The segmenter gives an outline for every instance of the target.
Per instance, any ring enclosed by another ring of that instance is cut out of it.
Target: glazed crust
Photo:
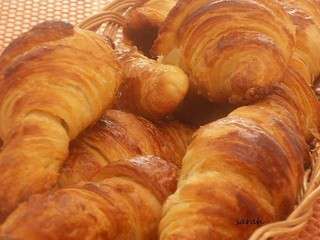
[[[164,199],[176,189],[177,169],[174,165],[159,158],[148,156],[150,157],[139,157],[108,165],[99,176],[99,182],[84,182],[73,187],[65,188],[46,194],[32,196],[28,202],[21,204],[17,210],[11,215],[1,227],[0,239],[19,239],[38,240],[42,239],[59,240],[65,239],[72,240],[84,239],[88,240],[101,239],[124,239],[157,240],[157,227],[161,213],[161,207]]]
[[[125,80],[121,86],[117,96],[116,107],[122,110],[129,111],[133,113],[138,114],[150,119],[157,120],[162,119],[174,112],[184,99],[189,88],[189,81],[187,75],[178,67],[170,65],[162,64],[145,56],[124,36],[115,39],[117,55],[123,70]]]
[[[121,80],[120,68],[113,53],[112,49],[107,42],[93,33],[74,28],[68,24],[52,22],[43,24],[33,29],[19,38],[10,45],[0,58],[6,64],[1,71],[3,78],[0,82],[0,137],[4,142],[0,157],[1,184],[0,189],[0,217],[3,218],[15,208],[19,202],[25,200],[32,194],[48,190],[56,183],[59,171],[68,153],[69,141],[75,137],[90,124],[98,119],[105,108],[111,105]]]
[[[54,41],[60,40],[66,37],[72,36],[74,33],[74,29],[72,25],[68,23],[62,22],[45,22],[37,25],[30,31],[23,34],[16,39],[11,42],[9,46],[5,49],[0,57],[0,72],[15,58],[20,55],[24,53],[41,44]]]
[[[131,52],[119,60],[122,65],[124,70],[124,74],[126,79],[120,87],[116,103],[117,108],[141,115],[147,118],[155,120],[162,119],[174,112],[184,99],[187,93],[189,85],[188,79],[184,72],[179,68],[174,66],[162,64],[143,56],[140,54]]]
[[[277,1],[278,6],[289,13],[290,20],[296,27],[296,43],[282,81],[273,87],[273,93],[267,96],[264,100],[252,105],[236,109],[227,117],[205,126],[196,133],[194,139],[191,143],[183,160],[181,175],[176,193],[171,196],[165,205],[160,226],[160,240],[194,239],[245,240],[262,224],[285,219],[294,207],[302,183],[303,165],[309,165],[307,142],[315,137],[319,138],[319,104],[310,86],[319,72],[316,37],[319,33],[319,2],[311,0],[303,1],[289,1]],[[260,225],[242,224],[241,221],[259,220]],[[167,42],[180,40],[173,35],[167,34]],[[234,1],[219,1],[224,5]],[[183,9],[188,10],[190,6],[186,5]],[[183,11],[175,13],[183,16]],[[188,1],[180,1],[182,5]],[[195,1],[195,4],[202,1]]]
[[[294,1],[290,0],[280,1],[284,9],[288,12],[290,17],[296,28],[296,40],[295,47],[294,58],[299,59],[303,63],[300,63],[306,65],[306,69],[302,69],[298,70],[302,73],[305,72],[304,74],[310,74],[310,80],[309,84],[313,83],[316,77],[318,77],[320,73],[320,58],[317,53],[320,47],[317,40],[320,36],[320,4],[318,0],[300,0]]]
[[[189,76],[195,89],[202,95],[215,102],[224,102],[228,101],[236,103],[250,102],[268,95],[275,84],[281,81],[283,77],[293,52],[295,36],[295,27],[289,17],[280,4],[267,0],[246,1],[190,0],[179,0],[163,24],[158,37],[153,46],[153,54],[159,56],[164,56],[164,63],[171,63],[180,66]]]
[[[262,224],[285,219],[293,209],[302,183],[304,164],[309,164],[308,147],[306,140],[311,140],[314,136],[318,136],[319,123],[319,105],[313,92],[303,75],[297,70],[300,62],[292,60],[284,82],[277,87],[274,94],[269,96],[265,100],[250,106],[241,107],[235,110],[227,117],[207,125],[198,130],[184,157],[177,191],[168,200],[165,205],[160,226],[160,240],[193,239],[245,240]],[[259,224],[241,224],[241,220],[246,221],[259,221]]]
[[[154,124],[144,118],[135,116],[136,115],[115,110],[108,110],[100,120],[93,126],[84,131],[78,138],[71,143],[70,148],[70,153],[60,174],[59,181],[59,186],[66,186],[80,182],[89,180],[106,165],[124,159],[134,157],[140,155],[151,155],[158,156],[172,163],[177,166],[181,167],[181,161],[186,150],[188,143],[190,142],[193,129],[175,121],[167,122],[161,122]]]
[[[9,216],[0,229],[0,239],[30,240],[55,239],[89,239],[194,240],[246,240],[260,225],[285,219],[294,208],[303,182],[304,167],[310,164],[308,142],[319,137],[319,104],[310,86],[319,74],[320,4],[318,0],[285,0],[281,1],[259,0],[178,0],[174,8],[173,1],[151,0],[130,14],[131,21],[124,33],[131,27],[147,31],[162,27],[152,50],[158,61],[144,56],[124,34],[114,41],[115,54],[107,43],[94,33],[80,30],[68,24],[56,22],[41,24],[12,43],[0,57],[0,138],[5,141],[0,155],[0,219],[5,217],[22,201],[26,200]],[[197,131],[188,147],[192,129],[177,122],[151,122],[141,117],[115,110],[107,111],[97,123],[90,126],[114,100],[121,79],[120,66],[125,79],[116,98],[115,107],[156,120],[161,119],[175,111],[187,93],[190,79],[192,91],[212,102],[256,103],[233,110],[228,116],[204,126]],[[58,179],[61,189],[52,190]],[[180,166],[178,186],[176,190],[177,173]],[[257,221],[257,224],[242,224],[247,221]]]

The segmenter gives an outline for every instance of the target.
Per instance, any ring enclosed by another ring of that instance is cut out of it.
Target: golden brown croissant
[[[73,28],[72,28],[63,22],[55,22],[53,23],[49,22],[45,22],[37,25],[30,31],[25,33],[16,39],[12,41],[10,45],[5,49],[0,57],[0,72],[15,58],[20,55],[39,45],[47,42],[60,40],[64,38],[69,35],[72,35]]]
[[[201,240],[213,239],[226,240],[246,240],[256,228],[263,224],[284,219],[293,209],[301,186],[303,173],[303,163],[308,160],[308,147],[304,139],[311,136],[310,126],[319,126],[318,105],[310,89],[302,78],[294,72],[287,75],[288,81],[277,89],[277,93],[254,105],[238,108],[227,117],[210,124],[200,129],[191,143],[184,158],[177,192],[169,198],[165,205],[160,226],[160,240],[196,239]],[[245,222],[255,223],[249,225]],[[310,98],[305,100],[305,96]]]
[[[161,119],[175,111],[186,95],[189,87],[188,78],[182,70],[174,66],[161,64],[138,53],[133,50],[124,55],[120,58],[120,62],[123,68],[125,80],[120,88],[116,103],[116,106],[120,109],[125,110],[142,115],[150,119]]]
[[[160,228],[160,240],[194,239],[246,240],[256,228],[263,224],[284,219],[291,211],[296,202],[302,181],[304,163],[308,164],[308,147],[305,140],[311,140],[313,135],[318,134],[319,122],[319,105],[303,74],[299,70],[304,68],[298,59],[292,59],[284,82],[277,87],[274,94],[269,96],[264,100],[254,105],[239,108],[235,110],[227,117],[205,126],[199,130],[187,150],[183,163],[177,191],[169,199],[165,205]]]
[[[285,0],[280,2],[288,13],[290,17],[296,28],[296,40],[294,56],[297,60],[301,61],[301,64],[305,65],[304,74],[311,76],[307,76],[312,83],[320,73],[320,58],[318,52],[320,51],[320,47],[318,43],[318,40],[320,36],[320,2],[317,0]]]
[[[31,240],[41,240],[45,239],[56,240],[77,240],[84,239],[89,240],[104,239],[157,240],[157,228],[161,213],[162,204],[166,197],[174,191],[176,187],[177,166],[156,157],[138,157],[127,161],[123,161],[111,164],[105,167],[99,177],[98,182],[84,182],[72,187],[60,189],[51,193],[32,196],[29,201],[22,204],[12,213],[1,227],[0,234],[0,239]]]
[[[181,69],[175,66],[162,64],[145,56],[140,52],[137,49],[123,34],[118,34],[117,37],[112,37],[116,44],[116,52],[124,73],[125,82],[121,85],[116,103],[117,108],[135,113],[151,119],[160,119],[174,112],[179,105],[183,100],[187,93],[189,85],[188,77],[186,75]]]
[[[109,110],[104,115],[95,125],[86,130],[75,140],[71,143],[69,156],[65,163],[61,173],[59,182],[60,186],[64,186],[91,179],[103,166],[113,162],[134,157],[138,155],[151,155],[158,156],[180,167],[182,158],[185,153],[187,145],[191,139],[192,129],[184,125],[177,122],[159,123],[156,125],[141,117],[137,117],[132,114],[114,110]]]
[[[2,218],[15,208],[19,202],[25,200],[32,194],[48,190],[56,183],[59,170],[67,155],[69,142],[91,123],[99,118],[105,108],[111,105],[121,80],[120,68],[109,44],[93,32],[83,31],[65,23],[50,22],[41,25],[25,34],[8,47],[1,57],[1,61],[7,65],[0,71],[3,75],[0,84],[0,137],[4,142],[0,155],[0,218]]]
[[[160,27],[165,20],[170,10],[174,7],[178,0],[149,0],[141,6],[134,9],[130,11],[127,22],[127,25],[124,29],[125,34],[130,38],[139,49],[148,55],[153,42],[157,36]]]
[[[215,102],[244,102],[251,101],[264,96],[269,92],[275,84],[282,80],[293,52],[295,36],[295,27],[287,13],[278,1],[262,0],[247,0],[241,1],[231,0],[227,1],[215,0],[179,0],[166,19],[162,26],[158,37],[153,46],[153,51],[155,55],[164,57],[162,62],[178,65],[190,76],[193,87],[202,95]]]

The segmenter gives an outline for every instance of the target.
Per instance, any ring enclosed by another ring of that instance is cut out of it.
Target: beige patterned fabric
[[[0,0],[0,53],[6,45],[14,38],[18,36],[22,32],[28,30],[34,25],[45,20],[62,20],[70,22],[74,24],[95,13],[104,6],[104,4],[109,0]]]
[[[21,32],[29,30],[33,25],[46,20],[62,20],[70,22],[74,24],[78,23],[85,18],[99,11],[109,0],[0,0],[0,52],[5,48],[12,39],[18,36]],[[314,205],[314,214],[307,225],[302,232],[295,236],[291,237],[286,236],[282,238],[277,238],[277,240],[320,240],[320,200]]]

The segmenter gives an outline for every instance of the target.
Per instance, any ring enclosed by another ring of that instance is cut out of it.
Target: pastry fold
[[[181,67],[188,75],[194,88],[202,95],[214,102],[246,103],[262,98],[270,93],[274,85],[282,80],[293,52],[295,44],[295,25],[279,1],[261,0],[246,0],[242,1],[232,0],[228,1],[212,0],[179,0],[162,25],[160,32],[153,46],[154,55],[164,57],[162,62],[174,64]]]
[[[77,183],[81,181],[89,181],[106,165],[120,160],[134,157],[140,155],[151,155],[158,156],[172,163],[180,168],[182,159],[185,153],[187,146],[190,142],[193,129],[176,121],[172,121],[153,123],[141,117],[138,117],[132,114],[114,110],[108,110],[97,123],[83,132],[78,138],[71,142],[69,155],[61,171],[59,178],[59,183],[60,187]]]
[[[226,117],[205,126],[196,132],[193,140],[189,146],[182,163],[182,168],[177,191],[169,197],[164,207],[160,228],[160,240],[194,239],[245,240],[261,225],[276,221],[283,220],[289,215],[297,201],[303,180],[304,166],[309,164],[309,149],[307,141],[318,135],[319,123],[319,104],[307,82],[293,67],[300,62],[293,62],[286,75],[285,81],[276,88],[274,93],[263,100],[253,105],[241,107],[233,111]],[[245,224],[252,221],[258,224]]]
[[[109,42],[100,37],[95,33],[78,29],[69,24],[58,22],[48,22],[39,25],[13,42],[4,52],[0,59],[1,64],[0,99],[0,138],[4,141],[0,155],[0,218],[4,217],[14,209],[18,203],[27,199],[30,195],[50,189],[57,182],[59,170],[68,154],[69,141],[73,139],[83,130],[100,117],[105,109],[111,106],[122,78],[120,68]]]
[[[56,240],[66,239],[70,240],[120,239],[157,240],[157,229],[161,214],[162,202],[176,189],[177,167],[173,164],[156,157],[148,156],[146,157],[139,157],[110,164],[104,168],[94,182],[83,182],[75,186],[64,188],[45,194],[32,196],[29,201],[22,204],[15,210],[0,228],[0,239],[31,240],[41,240],[45,239]]]

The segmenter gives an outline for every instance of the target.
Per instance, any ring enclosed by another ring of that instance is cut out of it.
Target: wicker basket
[[[76,22],[95,12],[98,12],[81,22],[78,27],[94,31],[97,31],[110,37],[114,37],[118,29],[124,26],[126,22],[126,15],[132,9],[142,4],[147,0],[97,0],[93,1],[89,0],[49,0],[45,1],[19,0],[0,0],[0,11],[5,14],[10,8],[18,15],[10,14],[4,18],[0,18],[0,50],[14,37],[30,26],[40,21],[52,19],[59,19]],[[302,189],[299,196],[298,203],[295,209],[285,221],[270,224],[263,226],[255,231],[249,240],[264,240],[268,239],[279,240],[320,240],[320,160],[320,142],[316,142],[314,149],[310,153],[312,161],[311,169],[306,170]],[[39,18],[29,20],[28,25],[24,26],[18,22],[24,20],[25,14],[24,10],[15,9],[18,2],[27,5],[39,3],[41,6],[41,2],[46,6],[46,4],[52,2],[52,6],[57,8],[67,5],[68,9],[62,7],[69,14],[61,15],[61,11],[52,10],[38,15]],[[17,4],[14,7],[9,5],[13,3]],[[5,21],[9,20],[5,25],[1,20]],[[97,8],[103,6],[100,12]],[[76,14],[70,14],[73,10]],[[15,17],[17,20],[10,20]],[[7,28],[3,27],[7,24]],[[19,18],[19,11],[21,18]]]

